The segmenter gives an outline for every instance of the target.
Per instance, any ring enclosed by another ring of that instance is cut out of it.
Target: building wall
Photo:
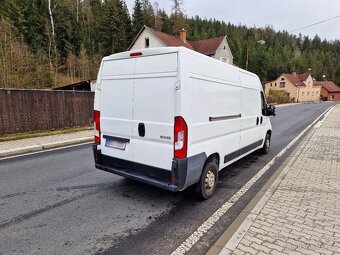
[[[296,100],[297,96],[297,87],[295,86],[288,80],[282,75],[280,75],[276,80],[269,82],[265,84],[265,95],[268,96],[269,96],[269,91],[272,90],[284,91],[287,93],[289,93],[289,97]],[[286,85],[282,88],[280,88],[280,82],[284,82],[285,84]]]
[[[149,48],[160,47],[164,47],[165,45],[156,37],[147,29],[145,29],[139,36],[133,45],[130,50],[133,50],[146,48],[145,45],[145,39],[148,38],[149,38]]]
[[[334,93],[329,93],[329,98],[328,96],[329,99],[327,100],[334,101],[340,101],[340,92],[332,92]],[[331,97],[332,95],[332,99]]]
[[[270,89],[275,90],[286,91],[286,93],[289,93],[289,97],[295,101],[301,102],[318,101],[320,98],[320,93],[321,87],[319,86],[313,86],[313,80],[311,76],[309,76],[305,82],[304,82],[306,86],[301,86],[297,87],[290,82],[289,80],[284,77],[284,75],[280,75],[276,80],[269,82],[265,84],[265,93],[267,97],[269,95],[269,91]],[[285,86],[284,88],[280,88],[280,82],[285,82]]]
[[[322,97],[326,97],[327,99],[327,101],[340,101],[340,92],[335,92],[331,93],[333,92],[330,93],[322,87],[321,90],[321,95]]]
[[[310,75],[305,82],[306,87],[301,87],[301,89],[299,91],[299,96],[298,98],[299,102],[306,102],[315,101],[319,101],[320,99],[321,86],[314,86],[313,83],[313,79]]]
[[[229,45],[226,38],[225,38],[220,45],[216,51],[215,55],[211,56],[219,60],[221,60],[221,58],[225,58],[227,63],[232,64],[233,64],[233,56],[230,49]]]

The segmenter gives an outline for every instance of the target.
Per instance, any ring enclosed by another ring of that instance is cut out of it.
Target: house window
[[[281,78],[281,81],[285,80],[283,79],[285,78]]]
[[[309,92],[307,92],[307,96],[309,96]]]
[[[277,85],[277,83],[275,83],[275,88]]]
[[[304,96],[304,92],[302,92],[302,98]]]
[[[222,57],[220,59],[222,62],[229,63],[229,59]]]
[[[272,87],[272,83],[270,83],[271,88]]]
[[[280,82],[280,88],[285,88],[285,82]]]
[[[145,38],[145,48],[148,48],[150,46],[149,42],[149,38]]]
[[[290,97],[290,93],[286,93],[286,97]]]

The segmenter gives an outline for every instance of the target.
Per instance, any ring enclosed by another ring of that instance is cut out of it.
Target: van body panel
[[[260,95],[258,90],[246,88],[241,88],[241,101],[245,103],[241,107],[241,115],[242,113],[240,136],[241,136],[240,143],[240,148],[244,148],[252,144],[256,144],[260,139],[259,132],[259,127],[260,117],[262,116],[261,112]],[[263,139],[263,137],[260,138]]]
[[[189,136],[190,145],[188,151],[188,155],[195,155],[200,153],[204,147],[206,152],[209,155],[218,152],[222,155],[226,155],[238,150],[240,141],[240,111],[237,107],[240,99],[240,87],[221,82],[217,83],[207,77],[203,78],[199,76],[192,74],[189,82],[186,87],[186,91],[184,99],[186,101],[187,109],[191,114],[189,118],[191,125]],[[223,167],[224,163],[222,159],[220,167]]]

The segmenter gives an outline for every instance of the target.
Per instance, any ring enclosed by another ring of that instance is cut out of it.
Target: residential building
[[[285,96],[290,98],[294,102],[301,102],[316,101],[320,100],[321,83],[313,79],[310,73],[300,74],[292,73],[294,74],[287,74],[283,73],[275,80],[265,83],[265,92],[266,96],[270,95],[271,91],[281,91]]]
[[[180,31],[180,36],[178,37],[161,32],[146,26],[144,26],[137,35],[127,50],[135,50],[144,48],[161,47],[171,47],[183,46],[201,53],[203,54],[217,59],[228,63],[233,64],[233,56],[227,40],[227,36],[222,36],[210,39],[195,41],[188,41],[185,30]]]
[[[340,100],[340,87],[338,86],[334,83],[330,81],[323,81],[321,82],[320,82],[322,86],[321,89],[321,99],[323,100],[332,101],[336,101]]]

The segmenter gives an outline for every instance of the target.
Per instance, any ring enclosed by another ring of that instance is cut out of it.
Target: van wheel
[[[210,162],[205,165],[199,182],[197,185],[197,195],[201,198],[206,200],[210,198],[214,193],[217,185],[218,175],[218,168],[216,163],[214,162]]]
[[[270,153],[269,152],[271,140],[271,137],[269,133],[267,133],[265,139],[263,147],[261,149],[261,153],[266,154]]]

